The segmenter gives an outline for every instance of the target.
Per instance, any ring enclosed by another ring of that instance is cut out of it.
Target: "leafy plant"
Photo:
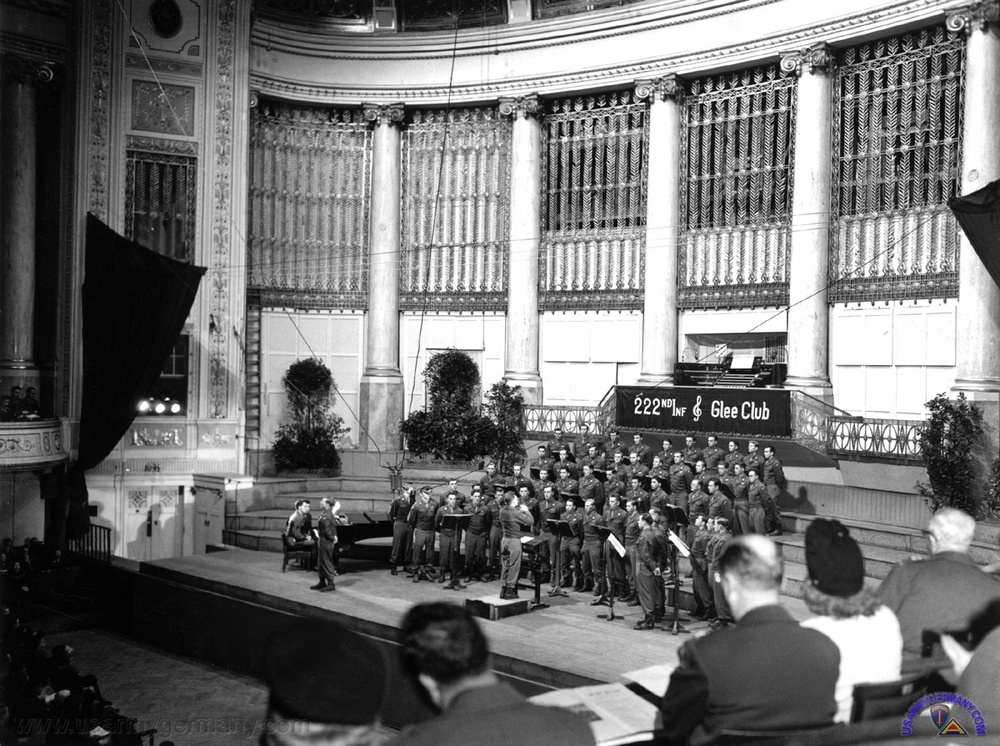
[[[484,412],[486,416],[494,425],[492,448],[490,454],[493,461],[498,463],[501,473],[508,473],[515,460],[526,455],[522,444],[524,436],[522,427],[524,399],[519,386],[512,387],[504,380],[493,385],[485,397]]]
[[[453,460],[476,460],[489,453],[495,438],[495,426],[491,420],[480,415],[473,402],[479,389],[480,376],[478,368],[469,355],[453,348],[431,356],[423,372],[429,400],[425,410],[412,412],[404,421],[401,428],[410,451],[416,455],[430,454],[437,458]]]
[[[1000,517],[1000,458],[993,461],[990,471],[990,475],[985,502],[984,511],[987,517],[995,518]]]
[[[982,482],[978,456],[984,445],[982,441],[984,430],[982,413],[974,403],[968,401],[962,392],[955,400],[950,399],[942,393],[926,403],[930,415],[920,435],[920,444],[930,484],[917,483],[916,487],[934,513],[941,507],[950,507],[965,511],[974,517],[980,517],[984,510],[984,495],[975,487]]]
[[[328,367],[316,357],[296,361],[290,366],[283,379],[293,421],[280,426],[276,434],[273,451],[277,471],[322,470],[334,476],[340,475],[341,463],[337,447],[342,437],[351,429],[343,427],[343,419],[332,411],[334,380]]]

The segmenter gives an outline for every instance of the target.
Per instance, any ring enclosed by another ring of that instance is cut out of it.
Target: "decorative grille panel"
[[[402,310],[497,311],[506,310],[509,222],[510,158],[511,126],[493,109],[476,109],[417,111],[403,134],[403,202],[400,289]]]
[[[307,308],[365,309],[368,302],[368,246],[371,164],[371,136],[360,111],[294,107],[263,100],[255,111],[251,128],[250,201],[250,228],[248,240],[249,287],[259,291],[262,305]]]
[[[830,302],[907,299],[956,296],[958,279],[958,228],[946,205],[959,186],[964,76],[964,37],[950,34],[944,27],[934,27],[845,49],[839,54],[836,93],[834,216],[834,233],[830,269]]]
[[[170,154],[127,151],[126,184],[125,236],[154,251],[180,261],[191,262],[194,258],[197,158]]]
[[[543,230],[540,252],[540,308],[545,309],[641,309],[643,298],[648,129],[647,104],[636,101],[631,92],[614,92],[548,102],[544,123]]]
[[[684,103],[682,146],[685,182],[682,194],[683,235],[679,260],[679,306],[689,308],[770,306],[788,303],[788,260],[795,97],[795,79],[781,76],[777,66],[766,66],[691,81]]]

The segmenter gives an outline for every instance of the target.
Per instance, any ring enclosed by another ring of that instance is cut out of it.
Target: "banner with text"
[[[674,387],[659,387],[651,388],[620,386],[616,390],[616,423],[622,430],[672,430],[684,432],[715,433],[781,437],[791,437],[790,394],[789,390]]]

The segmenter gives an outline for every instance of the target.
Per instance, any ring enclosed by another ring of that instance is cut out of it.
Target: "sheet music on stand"
[[[672,531],[668,530],[668,539],[678,550],[682,556],[686,558],[690,557],[690,550],[686,543],[677,536],[677,534]]]
[[[614,683],[557,690],[532,697],[530,701],[538,705],[559,707],[578,714],[589,722],[598,746],[611,746],[652,740],[659,725],[659,709],[621,683]]]

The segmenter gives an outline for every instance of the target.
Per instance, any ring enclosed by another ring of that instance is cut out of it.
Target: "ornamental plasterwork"
[[[132,97],[131,128],[135,130],[156,132],[189,137],[195,133],[195,89],[191,86],[182,86],[151,81],[136,79],[132,81]]]
[[[800,76],[804,66],[810,74],[819,70],[826,73],[832,71],[836,63],[834,50],[827,43],[817,43],[799,51],[783,53],[780,62],[780,68],[783,73],[796,76]]]
[[[132,429],[129,444],[136,447],[180,447],[184,445],[183,431],[179,428],[153,428]]]
[[[653,79],[635,81],[635,95],[638,100],[650,99],[650,101],[661,100],[681,101],[684,93],[684,82],[679,76],[671,74]]]
[[[235,436],[234,432],[221,430],[219,427],[215,427],[210,433],[207,429],[201,433],[200,438],[201,442],[207,446],[222,447],[231,445],[234,440]]]
[[[404,103],[397,103],[387,104],[365,104],[363,107],[363,115],[366,121],[371,123],[376,126],[383,123],[391,125],[401,125],[404,121],[405,116]]]
[[[161,153],[176,155],[197,156],[200,143],[177,140],[170,140],[151,137],[131,136],[126,137],[126,149],[130,151],[139,151]]]
[[[521,79],[508,78],[501,82],[447,88],[414,86],[374,91],[362,87],[306,85],[271,79],[262,73],[251,73],[251,85],[262,93],[330,104],[352,104],[360,97],[376,101],[396,101],[404,99],[411,104],[426,105],[449,100],[453,103],[489,100],[520,94],[529,88],[543,95],[564,94],[568,91],[584,91],[597,87],[630,85],[632,81],[658,77],[666,66],[682,76],[722,66],[730,67],[756,62],[779,54],[790,47],[805,47],[822,41],[831,43],[853,39],[861,33],[868,35],[897,29],[900,25],[934,21],[943,13],[940,0],[913,0],[880,10],[864,13],[802,29],[777,31],[773,34],[760,36],[749,42],[685,55],[671,56],[667,53],[660,59],[651,62],[610,64],[572,72]],[[284,51],[297,57],[331,59],[388,60],[403,62],[413,59],[430,59],[439,55],[414,48],[413,54],[382,54],[313,52],[298,46]],[[565,46],[581,41],[582,37],[560,36],[541,43],[505,45],[505,54],[541,46]],[[634,27],[607,31],[601,38],[634,32]],[[687,16],[660,25],[671,26],[690,22],[694,16]],[[256,30],[253,43],[262,48],[269,43]],[[467,56],[484,53],[481,49],[458,54]]]
[[[946,19],[946,26],[950,31],[969,33],[975,28],[983,30],[991,23],[995,24],[1000,22],[1000,0],[988,0],[985,2],[981,2],[954,10]]]
[[[503,116],[511,117],[515,119],[519,118],[538,117],[542,115],[544,107],[536,93],[518,97],[504,97],[499,99],[499,113]]]
[[[162,72],[180,75],[187,75],[200,78],[203,73],[203,65],[199,63],[154,58],[146,58],[138,54],[126,54],[126,66],[143,70],[153,69],[157,73]]]
[[[212,186],[212,233],[209,281],[210,313],[216,324],[215,331],[208,335],[209,366],[209,417],[224,418],[227,414],[229,379],[228,373],[230,270],[231,219],[233,164],[234,101],[236,0],[221,0],[218,5],[215,41],[214,104],[214,180]]]
[[[111,0],[94,0],[91,5],[92,11],[90,19],[91,39],[89,52],[90,68],[90,83],[87,89],[91,92],[89,117],[90,133],[88,153],[90,179],[88,210],[103,220],[108,220],[109,142],[111,70]]]

